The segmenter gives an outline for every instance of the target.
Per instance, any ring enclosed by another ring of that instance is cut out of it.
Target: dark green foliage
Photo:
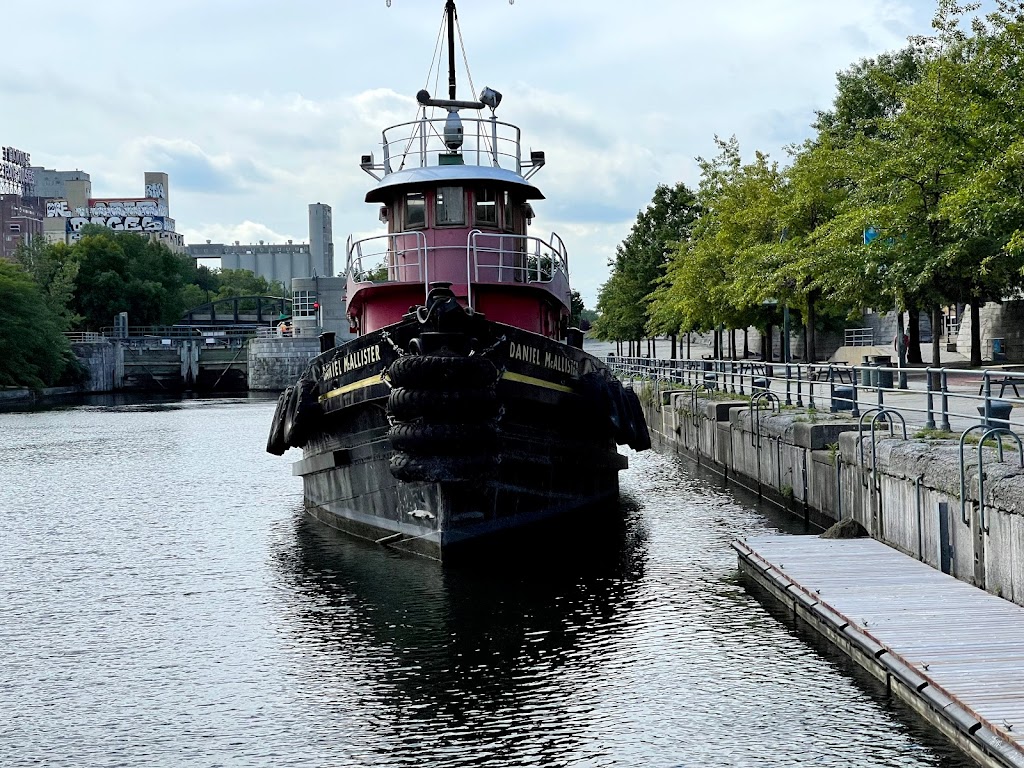
[[[61,317],[50,309],[41,288],[22,267],[0,260],[0,306],[4,307],[4,317],[0,327],[0,386],[24,386],[40,388],[56,384],[64,373],[71,355],[69,345],[63,334],[65,328]]]
[[[599,315],[592,325],[595,337],[609,340],[641,339],[650,320],[648,298],[655,290],[676,245],[690,239],[698,214],[696,196],[682,182],[673,186],[659,185],[648,208],[640,212],[628,236],[619,246],[611,263],[612,275],[599,291],[597,309]]]

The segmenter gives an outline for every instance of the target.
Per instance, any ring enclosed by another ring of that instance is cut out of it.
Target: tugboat
[[[455,69],[456,3],[447,1],[444,16],[448,47],[448,99],[433,98],[425,89],[417,93],[417,119],[383,130],[382,159],[362,155],[360,167],[376,180],[364,200],[377,206],[388,233],[347,242],[347,315],[354,338],[335,347],[332,333],[321,335],[321,353],[279,399],[267,445],[268,452],[281,456],[290,446],[304,450],[292,473],[303,478],[305,510],[326,525],[367,539],[439,560],[523,533],[535,537],[565,526],[542,525],[559,520],[578,532],[592,524],[587,512],[618,497],[618,472],[628,465],[617,444],[645,451],[651,443],[638,395],[615,379],[601,360],[583,351],[583,332],[570,326],[569,255],[556,234],[545,240],[527,232],[534,215],[531,202],[544,197],[530,179],[545,163],[544,152],[522,153],[519,129],[495,117],[502,94],[485,87],[475,101],[457,99]]]

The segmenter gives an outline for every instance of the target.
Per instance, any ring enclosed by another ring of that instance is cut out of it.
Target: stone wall
[[[309,362],[320,353],[320,341],[316,338],[291,338],[251,339],[248,346],[248,385],[250,390],[281,391],[295,382],[306,368]]]
[[[71,345],[73,352],[89,373],[88,381],[83,385],[81,392],[109,392],[114,390],[114,376],[116,352],[115,345],[108,341],[74,343]]]
[[[1024,606],[1024,470],[1015,448],[1007,444],[1003,463],[991,446],[983,448],[984,505],[979,498],[979,455],[977,445],[965,445],[962,462],[958,440],[903,439],[898,419],[894,437],[883,424],[877,424],[873,441],[869,425],[849,417],[796,408],[755,410],[744,400],[709,399],[707,392],[696,397],[691,390],[653,391],[642,391],[654,445],[659,451],[685,454],[759,494],[822,526],[847,517],[857,521],[876,539],[970,583]],[[961,507],[961,475],[965,486],[965,503]]]
[[[1015,299],[997,303],[993,302],[983,305],[980,310],[981,340],[981,353],[984,360],[996,361],[993,346],[993,340],[998,338],[1003,340],[1003,350],[1006,362],[1024,362],[1024,300]],[[970,351],[972,323],[969,304],[964,310],[957,340],[957,349],[967,355]]]

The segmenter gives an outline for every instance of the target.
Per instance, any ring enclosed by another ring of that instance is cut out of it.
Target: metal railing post
[[[925,427],[928,429],[935,429],[933,393],[932,368],[928,367],[925,369],[926,377],[926,386],[927,390],[926,403],[926,422]]]
[[[944,431],[951,431],[951,427],[949,419],[948,396],[948,374],[946,368],[941,368],[940,373],[941,405],[941,419],[942,417],[941,428]]]

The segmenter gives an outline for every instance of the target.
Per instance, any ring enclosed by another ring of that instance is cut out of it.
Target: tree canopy
[[[964,21],[978,6],[938,0],[932,36],[912,38],[905,49],[858,62],[837,76],[837,92],[831,109],[817,113],[813,137],[789,150],[785,166],[756,150],[746,161],[735,138],[716,139],[719,155],[698,161],[701,175],[698,191],[681,204],[662,185],[618,249],[599,299],[596,327],[605,339],[637,339],[641,333],[666,334],[718,327],[764,326],[778,319],[771,307],[786,306],[799,313],[808,329],[808,353],[814,355],[814,330],[822,314],[854,317],[865,308],[936,312],[941,305],[969,303],[976,316],[979,304],[1011,296],[1024,282],[1024,5],[1021,0],[996,0],[996,11],[966,27]],[[971,362],[981,363],[977,316]],[[666,209],[665,201],[677,202],[678,214]]]
[[[113,325],[116,314],[127,311],[132,325],[172,325],[190,308],[216,299],[244,295],[284,295],[284,286],[243,270],[211,270],[185,255],[173,252],[163,244],[133,233],[113,231],[101,226],[88,225],[82,229],[82,237],[72,245],[61,243],[51,244],[40,238],[18,248],[15,265],[0,261],[0,296],[11,314],[0,336],[0,386],[52,386],[78,369],[63,332],[71,330],[97,331]]]

